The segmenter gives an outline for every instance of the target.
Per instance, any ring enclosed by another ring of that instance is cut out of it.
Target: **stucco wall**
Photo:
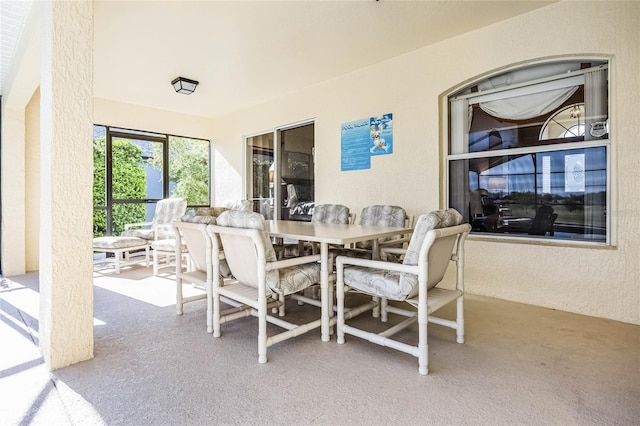
[[[610,57],[612,208],[616,246],[605,248],[489,241],[473,236],[467,244],[467,291],[474,293],[640,324],[640,250],[637,243],[639,237],[640,181],[635,170],[640,161],[635,134],[639,118],[636,106],[640,103],[638,86],[640,33],[637,28],[640,12],[640,2],[561,2],[509,20],[421,49],[261,106],[214,120],[215,148],[226,168],[216,170],[215,181],[236,184],[229,176],[241,177],[243,160],[243,136],[284,124],[315,118],[316,172],[316,202],[344,203],[358,213],[367,204],[385,203],[402,205],[413,215],[444,206],[443,169],[443,148],[446,142],[446,112],[442,101],[452,88],[477,77],[518,63],[566,55]],[[372,158],[371,170],[340,172],[340,123],[389,112],[394,114],[394,154]],[[229,189],[215,186],[216,193]]]
[[[105,99],[94,98],[94,123],[102,125],[154,132],[196,138],[211,139],[211,123],[208,119],[140,106],[122,103]]]
[[[24,213],[25,201],[25,164],[24,160],[25,152],[25,110],[21,108],[8,108],[3,108],[2,127],[3,136],[1,162],[2,178],[1,182],[2,188],[2,260],[1,264],[3,275],[7,276],[25,274],[25,217]]]
[[[39,317],[39,346],[46,365],[51,369],[60,368],[93,357],[93,288],[91,284],[93,274],[92,253],[92,181],[93,177],[91,136],[92,132],[93,85],[91,80],[93,69],[93,2],[51,2],[44,5],[43,10],[40,103],[41,167],[39,290],[40,294]],[[85,84],[74,85],[78,80]]]
[[[40,199],[40,92],[38,89],[31,99],[25,110],[25,227],[25,265],[26,271],[38,271],[39,265]]]

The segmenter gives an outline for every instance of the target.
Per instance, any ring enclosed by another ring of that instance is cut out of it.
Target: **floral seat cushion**
[[[414,274],[374,269],[363,267],[354,266],[344,268],[344,282],[349,286],[367,293],[393,300],[405,300],[418,294],[418,276]],[[431,213],[421,215],[418,219],[402,264],[411,265],[418,265],[419,253],[428,231],[461,224],[463,219],[461,214],[454,209],[432,211]],[[438,280],[432,279],[433,282],[427,282],[427,288],[429,289],[436,285]]]
[[[339,224],[349,224],[349,208],[343,205],[337,204],[317,204],[313,211],[312,222],[320,223]]]
[[[320,264],[316,262],[268,271],[266,274],[266,284],[273,291],[279,294],[286,295],[294,293],[304,289],[320,281]],[[261,236],[265,250],[265,258],[267,262],[273,262],[277,261],[276,253],[265,229],[263,216],[257,213],[241,211],[230,210],[221,214],[217,219],[217,225],[222,226],[241,228],[256,229],[262,231]]]
[[[370,225],[389,226],[400,227],[405,226],[406,212],[402,207],[390,205],[374,205],[363,208],[359,222],[362,225]],[[356,242],[356,248],[363,248],[368,250],[372,249],[372,241]]]
[[[154,229],[129,229],[127,230],[122,230],[121,237],[133,238],[137,238],[147,240],[154,240]]]
[[[196,223],[203,224],[216,224],[216,217],[212,215],[185,214],[179,219],[183,222]]]

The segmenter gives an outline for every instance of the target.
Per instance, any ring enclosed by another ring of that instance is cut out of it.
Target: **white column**
[[[48,368],[54,369],[92,358],[93,354],[92,215],[92,183],[93,59],[93,2],[84,0],[69,2],[46,2],[43,8],[41,67],[41,195],[40,274],[40,321],[39,325],[40,347]]]
[[[3,136],[1,157],[2,161],[2,272],[5,276],[21,275],[25,273],[25,127],[25,112],[23,108],[5,108],[3,112]]]

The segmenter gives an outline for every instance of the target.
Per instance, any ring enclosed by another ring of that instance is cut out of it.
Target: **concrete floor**
[[[3,280],[0,292],[0,425],[100,425],[293,424],[360,425],[397,424],[560,425],[640,425],[640,326],[483,297],[468,295],[465,303],[466,344],[456,344],[453,330],[434,325],[429,328],[430,375],[419,376],[416,358],[348,335],[345,345],[320,341],[318,330],[270,347],[268,364],[258,364],[256,350],[257,320],[247,318],[223,325],[223,336],[217,339],[206,333],[204,300],[187,305],[183,316],[174,315],[174,282],[169,268],[158,277],[151,277],[150,268],[133,267],[116,276],[111,268],[97,268],[94,277],[95,303],[95,359],[49,373],[38,350],[38,278],[36,273]],[[318,315],[314,307],[287,305],[290,318]],[[373,321],[369,316],[358,321]]]

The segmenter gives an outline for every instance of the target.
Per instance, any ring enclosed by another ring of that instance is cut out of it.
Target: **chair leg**
[[[213,337],[221,337],[220,309],[220,296],[214,287],[212,298],[212,306],[211,310],[213,327]]]
[[[207,333],[213,333],[213,307],[212,286],[210,282],[208,282],[206,287],[207,295],[207,317],[206,321],[207,325]]]
[[[343,328],[344,326],[344,301],[345,297],[344,282],[344,273],[342,268],[338,266],[336,277],[336,291],[337,311],[336,334],[338,344],[344,344],[345,341]]]
[[[178,278],[178,274],[176,274],[176,315],[182,315],[183,313],[183,298],[182,287],[183,283],[181,278]]]
[[[122,256],[122,252],[118,251],[117,251],[115,252],[114,253],[115,271],[116,274],[120,274],[120,257]]]
[[[266,320],[267,312],[267,307],[266,298],[262,298],[259,302],[258,309],[259,331],[258,329],[258,363],[267,363],[267,318]]]
[[[383,298],[380,298],[381,305],[380,306],[380,314],[381,322],[387,322],[388,320],[388,314],[387,310],[388,302],[387,298],[381,297]]]
[[[379,318],[380,316],[380,302],[379,297],[375,296],[372,296],[372,299],[376,304],[372,311],[372,317],[375,318]]]
[[[424,303],[419,303],[418,308],[418,332],[419,336],[418,349],[419,374],[424,375],[428,375],[428,313],[428,308],[425,297]]]
[[[279,316],[283,317],[284,315],[285,317],[285,296],[282,294],[278,295],[279,302],[281,302],[278,309]]]
[[[463,302],[464,296],[460,296],[457,300],[456,315],[456,321],[457,343],[464,343],[464,311],[463,307],[464,301]]]

